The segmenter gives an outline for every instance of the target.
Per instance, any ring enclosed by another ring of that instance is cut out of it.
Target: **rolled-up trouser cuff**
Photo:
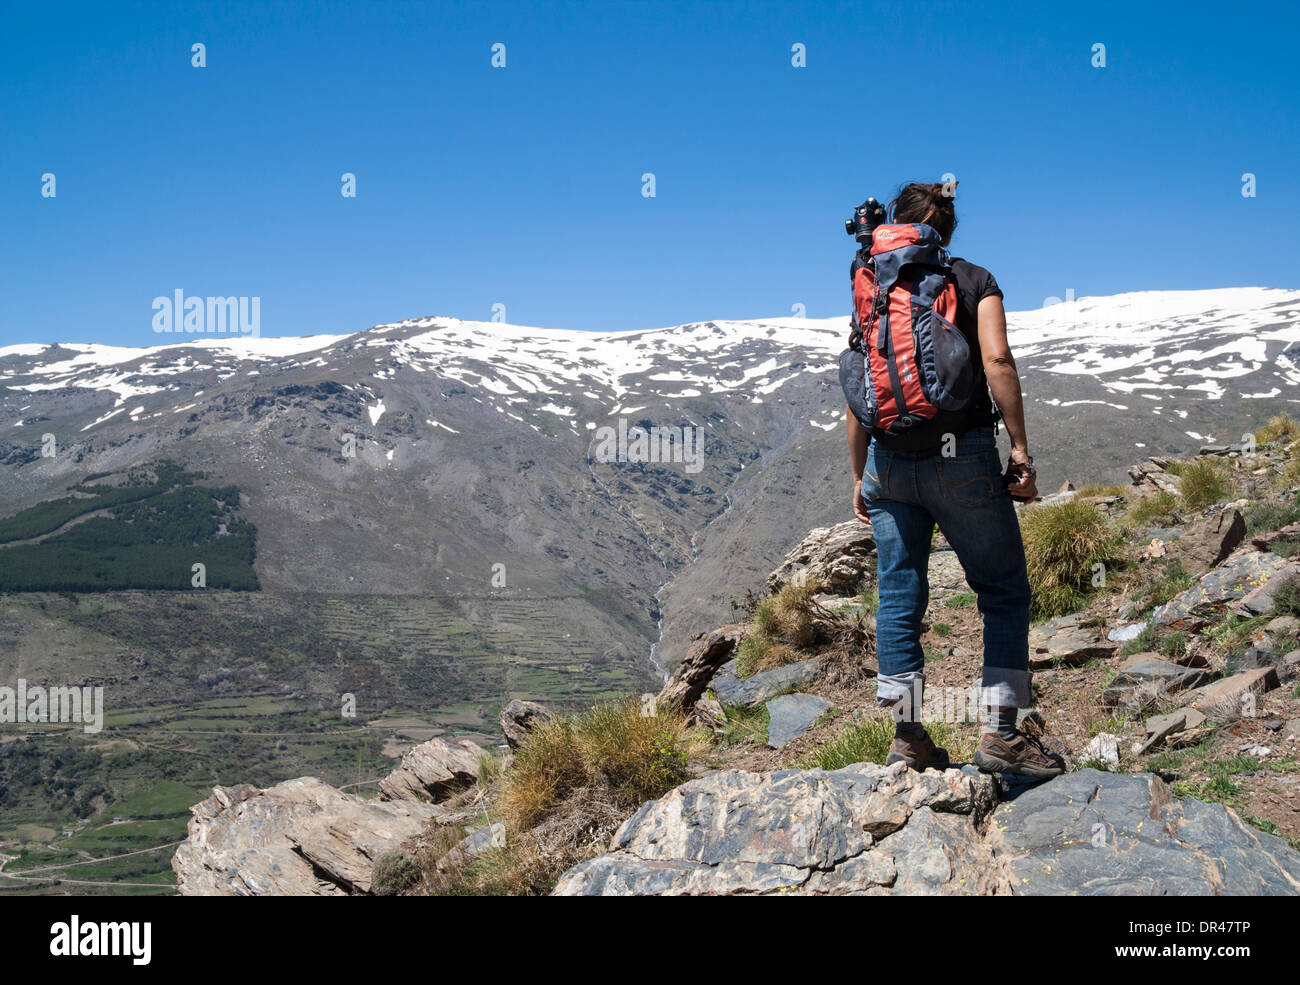
[[[986,707],[1026,707],[1032,705],[1031,680],[1031,673],[1026,670],[984,667],[981,685],[981,702]]]
[[[923,702],[924,673],[916,671],[909,671],[894,675],[882,674],[877,675],[877,701],[880,706],[892,705],[905,699],[911,701],[915,713],[902,720],[919,721]]]

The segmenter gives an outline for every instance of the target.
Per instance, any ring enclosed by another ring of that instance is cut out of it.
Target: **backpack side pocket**
[[[869,431],[874,428],[877,416],[874,392],[865,370],[865,357],[862,351],[850,348],[842,352],[839,362],[839,374],[840,384],[849,408],[861,425]]]
[[[975,376],[970,346],[960,329],[918,298],[913,297],[913,317],[920,354],[919,359],[927,391],[927,398],[940,410],[957,410],[965,406],[973,396]]]

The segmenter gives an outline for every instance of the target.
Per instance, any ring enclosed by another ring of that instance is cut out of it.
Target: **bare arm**
[[[1028,463],[1029,451],[1019,374],[1006,336],[1006,320],[1002,299],[996,295],[982,299],[978,306],[978,334],[983,365],[992,396],[1002,414],[1011,442],[1011,460],[1017,463]],[[1032,474],[1011,486],[1010,493],[1017,498],[1031,498],[1038,494]]]
[[[853,508],[856,517],[863,522],[871,524],[861,497],[862,476],[865,466],[868,448],[868,435],[846,404],[846,428],[851,460],[851,469],[853,480]]]

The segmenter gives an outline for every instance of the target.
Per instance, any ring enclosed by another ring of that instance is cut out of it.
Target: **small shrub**
[[[773,639],[761,631],[756,631],[743,638],[736,651],[736,672],[738,677],[746,678],[758,672],[791,663],[803,658],[803,655],[789,646]]]
[[[1180,500],[1188,510],[1199,510],[1227,499],[1231,491],[1231,486],[1226,470],[1218,463],[1207,458],[1198,458],[1184,463],[1180,471]]]
[[[974,605],[977,600],[977,596],[975,592],[968,590],[964,590],[951,596],[943,603],[946,607],[953,608],[968,608]]]
[[[383,896],[399,895],[419,882],[421,877],[421,869],[409,856],[399,851],[388,851],[379,856],[372,869],[371,886],[374,895]]]
[[[1157,650],[1161,655],[1175,661],[1179,660],[1187,654],[1192,638],[1185,632],[1177,631],[1164,636],[1159,642]]]
[[[1075,611],[1086,603],[1094,573],[1094,566],[1099,564],[1109,568],[1118,561],[1119,535],[1094,505],[1070,501],[1028,510],[1021,519],[1034,615],[1039,618],[1049,618]]]
[[[815,618],[817,606],[814,600],[815,588],[811,585],[799,585],[790,583],[775,594],[760,601],[753,611],[754,630],[741,643],[737,650],[737,676],[746,677],[756,672],[787,664],[803,658],[799,651],[806,649],[819,641],[819,631]]]
[[[1274,618],[1285,615],[1300,617],[1300,576],[1292,575],[1284,580],[1274,596],[1274,607],[1270,615]]]
[[[879,598],[878,589],[873,585],[862,588],[859,598],[862,611],[872,616],[876,615],[879,605]]]
[[[813,622],[813,604],[814,588],[810,585],[787,584],[779,592],[760,603],[753,619],[761,632],[771,638],[785,642],[797,647],[807,647],[816,641],[816,632]]]
[[[933,624],[932,629],[937,635],[944,636],[951,636],[953,632],[952,625],[945,623],[940,622]]]

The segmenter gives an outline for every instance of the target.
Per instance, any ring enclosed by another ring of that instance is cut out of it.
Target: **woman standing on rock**
[[[1017,708],[1031,704],[1028,647],[1030,596],[1024,551],[1012,499],[1032,500],[1037,494],[1017,369],[1008,344],[1002,293],[990,272],[946,252],[957,223],[951,186],[908,184],[890,204],[887,225],[861,221],[875,201],[859,209],[858,239],[866,244],[852,267],[855,307],[850,347],[840,359],[857,518],[873,527],[878,557],[878,701],[894,714],[896,733],[887,762],[905,761],[912,769],[948,768],[948,751],[934,745],[921,722],[924,681],[922,622],[929,600],[928,567],[933,529],[936,523],[959,559],[983,617],[982,735],[974,760],[985,771],[1046,778],[1063,772],[1063,762],[1016,729]],[[1011,440],[1010,462],[1003,473],[994,436],[999,410]]]

